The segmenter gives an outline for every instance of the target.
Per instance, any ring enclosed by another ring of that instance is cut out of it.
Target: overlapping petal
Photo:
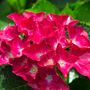
[[[73,26],[69,25],[68,27],[68,31],[69,37],[73,44],[74,44],[81,48],[89,48],[90,47],[90,43],[89,39],[88,34],[82,27],[78,26]]]
[[[17,37],[19,34],[18,27],[16,26],[12,26],[8,25],[8,26],[3,29],[5,30],[0,30],[0,39],[8,41],[10,41]]]
[[[57,64],[57,65],[61,72],[63,73],[64,77],[67,77],[69,70],[71,69],[78,58],[78,57],[74,55],[69,53],[63,49],[59,44],[56,51],[57,56],[56,54]]]
[[[67,86],[64,81],[56,74],[55,70],[51,69],[43,68],[41,68],[38,74],[36,79],[33,83],[29,83],[29,85],[33,88],[37,90],[69,90],[68,84]]]
[[[14,74],[15,74],[21,77],[25,80],[27,81],[28,79],[27,75],[28,76],[31,78],[31,76],[34,80],[35,79],[38,72],[39,66],[38,67],[37,62],[34,62],[25,56],[21,56],[23,57],[12,59],[14,60],[10,60],[10,65],[13,66],[13,70],[12,70]]]
[[[18,38],[16,38],[12,41],[10,46],[11,48],[12,53],[15,57],[19,57],[23,55],[23,53],[22,53],[24,49],[30,46],[30,42],[26,39],[21,39],[17,37]]]
[[[55,51],[49,51],[49,52],[45,54],[40,57],[39,66],[44,67],[48,67],[53,68],[55,66],[56,62],[55,58],[56,54]]]
[[[22,15],[17,13],[13,13],[7,16],[7,17],[15,22],[16,25],[20,25],[21,21],[25,20],[25,17]]]
[[[48,44],[47,46],[47,43],[43,42],[39,44],[35,44],[31,46],[26,48],[26,49],[23,50],[23,54],[32,59],[33,60],[40,61],[40,57],[45,54],[52,49],[51,48]]]
[[[33,89],[38,90],[69,90],[69,87],[65,83],[60,77],[55,70],[55,67],[59,67],[57,68],[61,71],[65,78],[66,78],[71,68],[75,68],[79,73],[90,78],[90,41],[88,35],[88,34],[82,27],[77,25],[78,21],[79,20],[73,20],[72,16],[64,15],[47,14],[44,12],[37,13],[29,12],[24,12],[23,14],[13,13],[7,17],[14,21],[15,25],[9,25],[4,28],[4,30],[0,30],[0,65],[7,64],[11,65],[13,73],[21,77],[28,82],[28,83]]]
[[[9,64],[9,59],[12,58],[13,58],[13,56],[11,52],[10,51],[10,47],[3,41],[2,40],[0,47],[0,65],[7,64]]]

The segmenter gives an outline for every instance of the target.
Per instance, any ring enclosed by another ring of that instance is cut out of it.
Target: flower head
[[[14,21],[15,24],[6,26],[3,30],[0,30],[0,65],[7,64],[11,65],[12,67],[12,72],[18,76],[19,76],[29,83],[29,85],[36,90],[69,90],[69,88],[67,84],[58,76],[57,72],[54,67],[54,66],[58,68],[61,71],[65,78],[66,78],[71,68],[75,68],[79,73],[90,78],[90,41],[88,35],[88,34],[81,26],[77,26],[78,20],[73,20],[72,16],[64,15],[47,14],[43,12],[38,13],[28,12],[24,12],[23,14],[13,13],[7,16],[9,18]]]

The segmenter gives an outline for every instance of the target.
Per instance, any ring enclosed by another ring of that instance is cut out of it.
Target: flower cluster
[[[79,20],[73,20],[73,18],[67,15],[63,15],[47,14],[47,15],[43,12],[40,13],[24,12],[22,15],[17,13],[12,13],[7,17],[14,21],[15,25],[9,25],[4,28],[4,30],[0,30],[0,65],[8,64],[12,66],[12,72],[17,75],[21,77],[26,81],[28,82],[28,86],[29,84],[33,89],[38,90],[69,90],[69,86],[63,81],[57,73],[56,69],[54,68],[56,67],[61,71],[65,78],[66,78],[71,68],[75,68],[79,73],[90,78],[90,41],[87,33],[82,27],[77,25],[78,21]]]

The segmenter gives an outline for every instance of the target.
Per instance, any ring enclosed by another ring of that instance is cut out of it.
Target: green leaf
[[[2,16],[4,16],[9,13],[11,12],[11,11],[10,7],[9,7],[7,2],[4,0],[0,3],[0,18],[1,20]]]
[[[11,9],[8,4],[6,0],[3,0],[0,4],[0,30],[2,29],[7,25],[9,25],[7,24],[11,21],[5,17],[11,12]]]
[[[48,0],[57,6],[60,10],[64,8],[65,7],[67,3],[74,3],[78,0]]]
[[[75,16],[73,11],[69,6],[69,5],[68,3],[62,11],[61,14],[65,14],[70,15],[75,18]]]
[[[46,0],[38,0],[33,6],[32,8],[26,10],[26,11],[39,12],[54,13],[59,14],[60,13],[59,9],[54,6],[53,4]]]
[[[76,19],[78,19],[82,22],[80,23],[84,23],[90,26],[90,1],[87,2],[81,5],[74,11],[75,13]]]
[[[26,0],[7,0],[8,3],[13,10],[19,12],[23,12],[25,8],[26,2]]]
[[[74,11],[77,12],[76,9],[81,6],[81,5],[85,3],[84,1],[78,1],[78,0],[74,3],[69,3],[69,7]]]
[[[4,21],[0,20],[0,30],[3,29],[7,24],[8,26],[8,23]]]
[[[0,69],[1,67],[0,72],[0,90],[32,90],[28,85],[27,87],[27,83],[19,77],[15,75],[11,72],[11,67],[10,66],[6,66],[2,68],[1,66]]]
[[[13,25],[13,22],[10,20],[5,16],[3,16],[0,20],[0,30],[1,30],[9,24]]]
[[[67,79],[66,77],[66,82],[69,83],[70,83],[77,78],[79,78],[79,74],[77,73],[75,69],[71,69],[69,72]]]
[[[26,4],[26,0],[18,0],[21,7],[22,8],[24,9]]]

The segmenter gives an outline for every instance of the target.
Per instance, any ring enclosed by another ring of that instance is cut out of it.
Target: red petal
[[[85,52],[81,55],[80,55],[78,60],[74,65],[74,66],[79,73],[83,75],[88,77],[89,79],[90,77],[90,50],[88,50]]]
[[[42,56],[41,57],[39,62],[39,66],[44,67],[51,67],[51,68],[56,64],[55,57],[55,52],[53,51],[51,51],[46,54]]]
[[[24,56],[23,56],[19,58],[16,58],[9,63],[12,65],[13,69],[13,73],[14,73],[19,76],[23,78],[24,80],[28,81],[28,80],[27,76],[32,77],[34,79],[35,79],[38,72],[38,67],[36,62],[32,62],[31,60]]]
[[[19,34],[17,26],[8,26],[3,29],[5,30],[0,31],[0,38],[4,39],[2,40],[10,41],[18,36]]]
[[[69,70],[71,69],[78,58],[78,57],[75,56],[71,54],[63,49],[62,48],[60,45],[58,45],[57,50],[57,58],[56,56],[57,60],[57,63],[58,67],[63,74],[65,78],[66,77],[67,77]]]
[[[25,18],[23,15],[17,13],[13,13],[7,16],[7,17],[15,22],[16,25],[20,25],[21,21],[26,19]]]
[[[29,46],[29,42],[26,40],[27,41],[23,40],[22,40],[19,38],[15,38],[11,43],[10,45],[12,54],[16,57],[18,57],[22,56],[22,53],[23,49],[24,49]]]
[[[44,69],[40,69],[40,70],[39,74],[38,74],[36,79],[34,83],[29,83],[29,85],[33,88],[37,90],[69,90],[69,88],[62,79],[58,76],[57,75],[53,69],[52,69],[42,68]]]
[[[81,48],[85,48],[86,46],[86,48],[90,47],[90,44],[88,38],[88,34],[82,27],[76,26],[68,26],[69,37],[73,44],[74,44]]]
[[[51,48],[52,47],[50,47],[44,43],[42,42],[41,44],[37,45],[38,44],[32,45],[33,46],[26,48],[27,49],[23,50],[23,54],[32,59],[33,60],[40,61],[40,57],[48,52]]]

